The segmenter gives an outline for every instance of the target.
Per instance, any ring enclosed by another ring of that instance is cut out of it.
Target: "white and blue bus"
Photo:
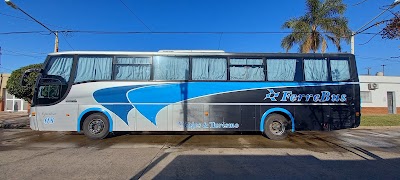
[[[30,126],[33,130],[48,131],[78,131],[93,139],[102,139],[112,132],[121,131],[260,131],[270,139],[284,139],[289,131],[302,130],[332,130],[359,127],[360,121],[360,91],[355,59],[354,55],[341,53],[330,54],[264,53],[227,53],[223,51],[179,51],[133,52],[73,51],[52,53],[48,55],[42,69],[25,71],[24,77],[35,71],[40,72],[36,83],[31,107]]]

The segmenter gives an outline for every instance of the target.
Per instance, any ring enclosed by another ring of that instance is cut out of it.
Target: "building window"
[[[364,103],[372,103],[372,99],[371,92],[369,91],[362,91],[360,92],[361,96],[361,102]]]
[[[28,108],[28,103],[22,99],[19,99],[17,98],[13,95],[9,94],[7,90],[5,90],[6,97],[5,102],[5,106],[4,110],[7,111],[26,111]]]

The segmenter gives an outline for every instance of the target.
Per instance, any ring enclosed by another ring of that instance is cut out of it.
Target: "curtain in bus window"
[[[245,81],[263,81],[265,76],[262,65],[262,59],[230,59],[230,65],[231,63],[230,72],[230,80]]]
[[[224,58],[193,58],[192,64],[192,79],[195,80],[227,80],[227,68],[226,59]]]
[[[328,80],[327,65],[327,60],[323,59],[305,59],[304,62],[304,66],[305,80],[308,81],[326,81]]]
[[[66,82],[69,80],[70,74],[72,67],[73,58],[71,57],[53,57],[50,61],[49,66],[48,64],[49,68],[47,71],[47,74],[50,75],[55,75],[63,77]]]
[[[116,72],[115,79],[118,80],[150,80],[150,65],[117,65],[116,68]]]
[[[347,60],[330,60],[331,70],[332,81],[345,81],[350,79],[349,65]]]
[[[80,57],[78,63],[77,76],[75,80],[75,82],[89,81],[94,80],[111,80],[112,66],[112,58],[110,57]]]
[[[150,68],[151,70],[150,62],[150,58],[148,57],[124,57],[122,58],[117,58],[117,61],[118,65],[116,65],[115,78],[117,80],[150,80]]]
[[[176,57],[158,56],[154,56],[153,58],[154,72],[154,80],[187,80],[189,75],[189,58],[187,57]]]
[[[117,64],[150,64],[150,57],[118,57],[117,60]]]
[[[294,81],[296,66],[296,59],[268,59],[267,62],[267,77],[268,81]]]

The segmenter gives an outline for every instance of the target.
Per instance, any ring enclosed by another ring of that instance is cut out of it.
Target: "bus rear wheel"
[[[289,130],[288,122],[289,122],[287,118],[282,115],[275,113],[268,115],[266,119],[265,118],[264,129],[264,133],[269,139],[274,140],[281,140],[285,139],[288,135],[288,128]]]
[[[109,132],[109,122],[108,118],[103,115],[105,114],[99,113],[95,113],[90,115],[84,120],[83,125],[83,131],[86,136],[91,139],[103,139],[108,136]]]

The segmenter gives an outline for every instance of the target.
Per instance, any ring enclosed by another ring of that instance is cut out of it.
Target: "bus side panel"
[[[146,106],[142,109],[148,109],[150,110],[158,107],[162,108],[157,114],[153,114],[150,116],[145,117],[142,113],[135,109],[133,110],[138,112],[136,112],[136,116],[135,118],[137,122],[137,131],[168,131],[168,109],[164,107],[163,109],[164,105],[150,104],[142,105],[142,106]]]
[[[316,105],[306,106],[308,105],[303,105],[301,106],[297,106],[296,109],[296,113],[294,114],[294,118],[296,122],[296,130],[322,130],[323,128],[323,124],[328,122],[327,121],[327,117],[329,117],[329,115],[330,111],[329,106],[324,106],[320,105],[320,106]]]
[[[30,123],[30,128],[33,130],[40,130],[38,129],[37,118],[36,107],[31,107],[30,112],[30,117],[29,115]]]
[[[240,130],[241,118],[241,113],[242,113],[240,105],[209,105],[209,115],[208,124],[209,131],[238,131]]]
[[[258,111],[256,110],[260,108],[258,107],[260,106],[250,105],[241,105],[241,119],[240,130],[243,131],[254,131],[260,129],[256,127],[256,122],[259,122],[260,118],[259,117],[259,109]]]
[[[208,121],[208,117],[206,116],[205,112],[208,112],[208,105],[202,104],[177,103],[172,105],[168,106],[169,112],[171,112],[171,115],[169,117],[169,122],[173,122],[171,124],[171,130],[174,131],[198,131],[209,130],[204,128],[205,127],[204,125],[205,121]]]
[[[36,106],[37,125],[38,125],[39,130],[48,131],[76,131],[76,127],[78,114],[78,110],[76,105],[67,104],[59,103],[59,104],[51,106]]]

